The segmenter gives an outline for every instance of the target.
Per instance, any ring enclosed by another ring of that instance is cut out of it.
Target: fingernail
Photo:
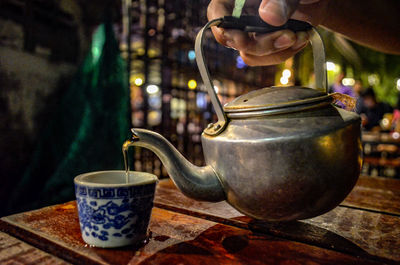
[[[236,50],[236,48],[234,46],[234,42],[229,40],[230,41],[226,41],[226,46],[228,46],[228,47],[233,49]]]
[[[306,47],[308,43],[308,41],[305,42],[298,45],[296,43],[296,47],[293,48],[292,46],[292,50],[300,50]]]
[[[309,37],[307,33],[305,32],[298,32],[297,35],[297,39],[295,43],[292,47],[293,50],[295,50],[305,45],[308,41]]]
[[[274,41],[274,47],[278,49],[281,49],[286,48],[292,45],[294,41],[292,41],[294,40],[285,34],[283,34]]]
[[[302,47],[307,44],[308,40],[304,40],[306,41],[296,43],[296,44],[292,46],[292,49],[295,50],[300,48],[301,47]]]
[[[279,18],[280,20],[285,21],[288,19],[288,8],[286,4],[286,1],[280,1],[273,0],[271,1],[266,2],[266,4],[260,6],[260,7],[265,13],[275,17],[275,16]],[[265,3],[265,1],[261,2],[264,3]]]
[[[221,32],[224,38],[225,42],[225,46],[230,47],[228,48],[233,48],[234,43],[233,38],[229,31],[226,31],[222,29],[222,32]]]
[[[224,39],[227,41],[232,41],[233,39],[233,38],[230,34],[225,31],[224,30],[223,35]]]

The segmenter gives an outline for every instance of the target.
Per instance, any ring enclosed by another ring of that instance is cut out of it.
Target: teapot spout
[[[133,138],[129,146],[139,146],[149,149],[157,155],[165,167],[172,180],[182,193],[191,198],[199,200],[215,202],[225,200],[226,197],[219,179],[217,175],[211,166],[197,167],[184,158],[175,147],[162,136],[159,134],[149,130],[136,128],[132,130]]]

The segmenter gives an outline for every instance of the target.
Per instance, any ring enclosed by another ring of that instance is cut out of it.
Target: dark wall
[[[95,27],[103,21],[105,8],[111,3],[115,2],[111,8],[119,13],[119,1],[88,1],[70,0],[60,1],[28,0],[24,1],[12,0],[5,0],[0,2],[0,175],[1,179],[0,192],[0,201],[7,201],[14,188],[21,179],[29,162],[41,129],[45,127],[47,121],[64,91],[68,88],[71,80],[83,57],[90,43],[91,35]],[[0,216],[16,212],[1,205],[0,210]]]

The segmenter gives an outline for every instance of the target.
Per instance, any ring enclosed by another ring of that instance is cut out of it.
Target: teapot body
[[[295,113],[288,113],[244,119],[229,119],[229,123],[223,132],[216,137],[203,134],[202,139],[206,163],[212,167],[217,173],[225,193],[228,202],[239,211],[254,218],[272,221],[285,221],[310,218],[324,213],[332,209],[342,202],[354,186],[360,173],[362,150],[360,136],[360,116],[354,113],[329,105]]]
[[[133,131],[133,138],[130,144],[147,148],[153,151],[161,160],[175,184],[186,195],[197,200],[216,201],[226,200],[235,208],[246,215],[259,219],[271,221],[287,221],[310,218],[324,213],[334,208],[347,196],[354,186],[360,173],[362,158],[360,117],[355,113],[337,108],[330,103],[335,99],[327,93],[327,83],[324,46],[321,37],[313,27],[309,37],[313,48],[316,90],[299,86],[279,87],[268,87],[250,92],[235,99],[223,107],[215,91],[213,83],[204,60],[203,43],[206,29],[222,24],[224,18],[209,21],[198,33],[195,45],[196,61],[218,121],[208,126],[202,134],[203,151],[207,165],[203,167],[197,167],[188,161],[161,135],[147,130],[139,129]],[[285,29],[290,29],[290,25],[285,25]],[[273,32],[278,27],[272,27]]]

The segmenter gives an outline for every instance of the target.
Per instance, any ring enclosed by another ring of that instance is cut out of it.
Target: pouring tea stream
[[[322,214],[336,207],[348,194],[354,186],[360,173],[361,163],[360,117],[356,114],[336,107],[331,104],[333,99],[327,92],[325,61],[325,53],[322,40],[317,31],[305,22],[291,20],[282,27],[272,27],[256,17],[244,16],[239,18],[225,17],[208,22],[197,36],[195,46],[197,64],[203,80],[218,118],[217,122],[207,127],[201,136],[206,166],[200,167],[194,165],[184,158],[171,143],[158,133],[143,129],[132,129],[133,136],[127,147],[132,146],[141,146],[154,152],[160,159],[174,183],[185,195],[194,199],[215,202],[225,200],[240,212],[253,218],[271,221],[286,221],[309,218]],[[296,30],[312,29],[311,42],[313,51],[317,90],[300,86],[282,87],[269,87],[253,91],[239,97],[222,107],[214,89],[203,55],[204,32],[212,26],[220,26],[228,28],[236,28],[246,31],[270,32],[285,28]]]

